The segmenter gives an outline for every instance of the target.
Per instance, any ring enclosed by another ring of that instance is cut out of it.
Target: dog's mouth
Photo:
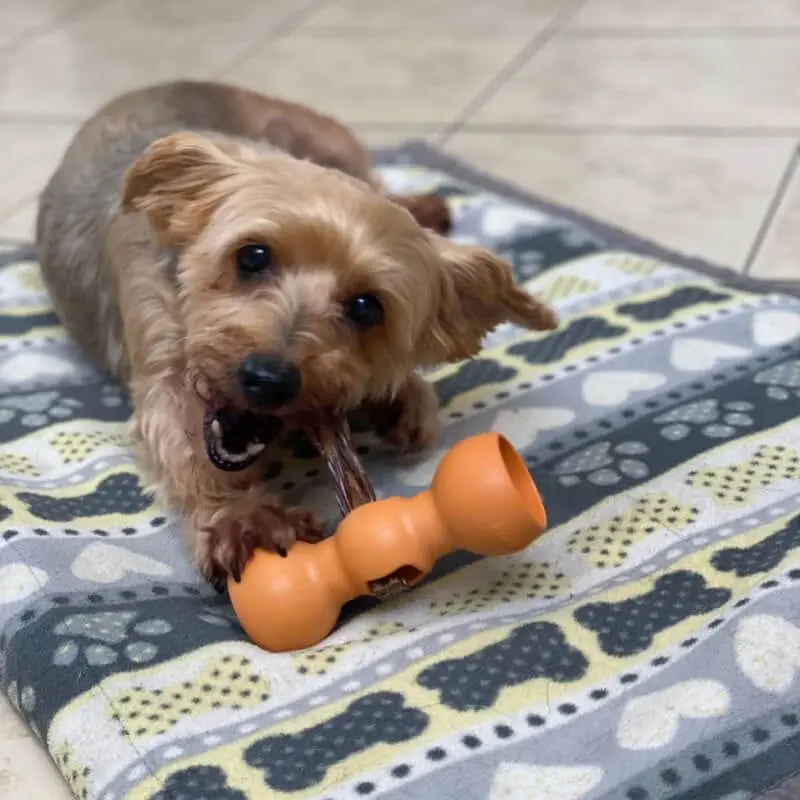
[[[203,425],[203,437],[208,458],[214,466],[221,470],[231,472],[244,470],[255,462],[267,446],[283,428],[283,423],[279,418],[264,414],[257,414],[249,410],[240,410],[230,406],[209,405],[206,410]]]

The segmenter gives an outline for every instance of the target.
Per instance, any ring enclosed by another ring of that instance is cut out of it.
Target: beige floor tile
[[[355,132],[364,144],[369,148],[373,149],[397,147],[412,140],[428,140],[439,131],[439,127],[423,128],[415,128],[367,129],[355,127]]]
[[[73,796],[40,743],[31,736],[4,696],[0,696],[0,779],[0,800],[68,800]]]
[[[0,219],[19,210],[20,204],[28,203],[38,194],[61,159],[77,127],[71,124],[30,123],[24,122],[0,121],[0,208]]]
[[[21,205],[19,209],[0,217],[0,239],[9,239],[30,242],[35,239],[35,223],[37,208],[37,202],[34,198]]]
[[[48,124],[32,125],[0,123],[0,175],[5,176],[5,182],[0,181],[0,237],[28,241],[33,239],[37,204],[36,195],[40,192],[58,161],[71,136],[72,129]],[[357,133],[366,146],[373,149],[396,147],[410,140],[426,140],[437,132],[437,128],[414,127],[410,128],[372,129],[355,129]]]
[[[445,149],[479,167],[537,193],[685,253],[706,258],[725,266],[739,268],[745,259],[793,147],[793,139],[766,139],[598,136],[552,136],[461,133]]]
[[[687,28],[722,27],[747,28],[793,26],[800,26],[800,0],[700,0],[607,0],[589,0],[569,22],[567,28],[583,26],[606,28],[620,27],[651,28]]]
[[[85,10],[89,10],[103,0],[4,0],[0,5],[0,48],[13,44],[20,38],[59,24],[59,22]]]
[[[295,35],[287,39],[274,42],[225,75],[227,79],[250,87],[307,103],[350,122],[436,123],[449,121],[525,44],[526,37],[504,37],[492,38],[397,36],[320,37]]]
[[[560,0],[494,0],[490,2],[465,2],[461,0],[366,0],[335,0],[324,5],[304,22],[302,30],[309,28],[334,31],[344,29],[350,31],[378,32],[421,31],[427,34],[456,35],[460,32],[507,32],[535,34],[539,28],[552,18],[561,3]]]
[[[550,42],[476,114],[473,122],[542,123],[574,125],[743,126],[800,126],[800,81],[796,80],[800,53],[800,38],[603,38],[599,39],[560,37]]]
[[[211,0],[198,0],[188,3],[183,0],[113,0],[82,19],[25,42],[7,54],[0,53],[0,112],[87,115],[112,96],[134,87],[175,78],[211,76],[255,43],[267,39],[270,29],[297,9],[296,0],[232,0],[228,3]]]
[[[750,271],[754,276],[787,280],[800,280],[800,178],[796,173],[779,208],[756,259]]]

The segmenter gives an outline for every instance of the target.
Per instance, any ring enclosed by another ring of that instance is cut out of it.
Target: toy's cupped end
[[[510,479],[518,493],[519,499],[541,532],[547,528],[547,515],[539,492],[521,456],[504,436],[497,436],[497,442],[501,457],[506,468]]]
[[[507,439],[494,431],[465,439],[457,444],[445,455],[434,477],[432,491],[436,508],[454,546],[487,556],[507,554],[524,549],[546,529],[547,521],[542,500],[524,461]]]

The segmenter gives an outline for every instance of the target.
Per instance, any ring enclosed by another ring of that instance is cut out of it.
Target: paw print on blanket
[[[726,402],[721,404],[717,399],[705,399],[682,405],[655,418],[655,423],[661,426],[660,435],[668,441],[679,441],[698,432],[710,439],[724,439],[735,435],[740,429],[750,427],[755,423],[750,413],[754,410],[754,404],[747,402]]]
[[[120,725],[123,736],[133,740],[145,740],[166,732],[183,720],[209,713],[223,708],[235,711],[256,706],[269,700],[270,680],[252,668],[250,658],[238,655],[227,655],[213,659],[194,677],[155,689],[137,685],[110,698],[110,718]]]
[[[497,579],[482,586],[474,586],[467,590],[447,592],[447,599],[432,601],[431,610],[443,617],[471,613],[483,612],[503,604],[529,599],[552,599],[568,591],[571,582],[564,573],[554,571],[548,562],[539,562],[527,563],[516,561],[508,566]],[[482,573],[491,576],[491,572]]]
[[[0,424],[5,424],[17,419],[24,428],[39,428],[52,422],[71,418],[82,405],[80,401],[72,397],[62,396],[59,392],[51,391],[0,399]]]
[[[685,482],[694,488],[704,490],[711,494],[721,503],[728,506],[746,506],[752,503],[759,491],[781,480],[796,480],[800,474],[800,454],[796,451],[781,445],[765,445],[758,448],[750,459],[730,466],[691,471]]]
[[[172,626],[165,620],[156,618],[137,621],[138,613],[133,611],[103,611],[94,613],[78,613],[68,616],[55,626],[54,633],[62,639],[52,656],[52,663],[58,667],[72,667],[81,655],[86,664],[93,667],[106,667],[117,663],[120,659],[134,665],[144,664],[153,660],[158,652],[158,646],[153,640],[172,631]]]
[[[650,495],[637,501],[633,507],[605,522],[573,531],[567,543],[568,551],[593,566],[601,569],[618,567],[624,563],[632,546],[661,528],[680,530],[694,522],[699,512],[697,508],[687,506],[666,495]]]
[[[31,730],[39,739],[43,739],[36,720],[36,714],[38,702],[38,698],[35,689],[29,685],[24,685],[20,686],[16,681],[11,681],[6,688],[7,698],[16,711],[22,718]]]
[[[766,386],[766,394],[771,400],[784,401],[792,397],[800,398],[800,361],[789,361],[768,368],[754,375],[754,383]]]
[[[614,445],[607,441],[596,443],[573,454],[559,462],[554,469],[562,486],[573,487],[587,481],[597,486],[611,486],[617,484],[625,477],[634,480],[644,480],[650,473],[650,469],[642,457],[648,455],[650,450],[646,444],[636,441],[629,441]]]

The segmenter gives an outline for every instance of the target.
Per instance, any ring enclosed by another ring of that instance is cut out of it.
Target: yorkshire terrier
[[[130,387],[134,409],[131,424],[154,485],[185,520],[191,552],[200,571],[216,586],[239,576],[255,546],[284,550],[296,540],[315,541],[323,531],[310,512],[286,506],[263,486],[265,452],[278,434],[316,412],[362,410],[382,438],[402,452],[421,450],[436,438],[438,405],[433,391],[415,369],[475,356],[486,333],[505,320],[537,331],[556,327],[552,310],[514,284],[509,265],[485,249],[456,245],[443,236],[449,220],[445,204],[435,196],[391,197],[372,174],[366,149],[346,127],[305,107],[216,83],[178,82],[135,91],[110,102],[82,126],[41,196],[36,234],[43,275],[64,326],[84,350]]]

